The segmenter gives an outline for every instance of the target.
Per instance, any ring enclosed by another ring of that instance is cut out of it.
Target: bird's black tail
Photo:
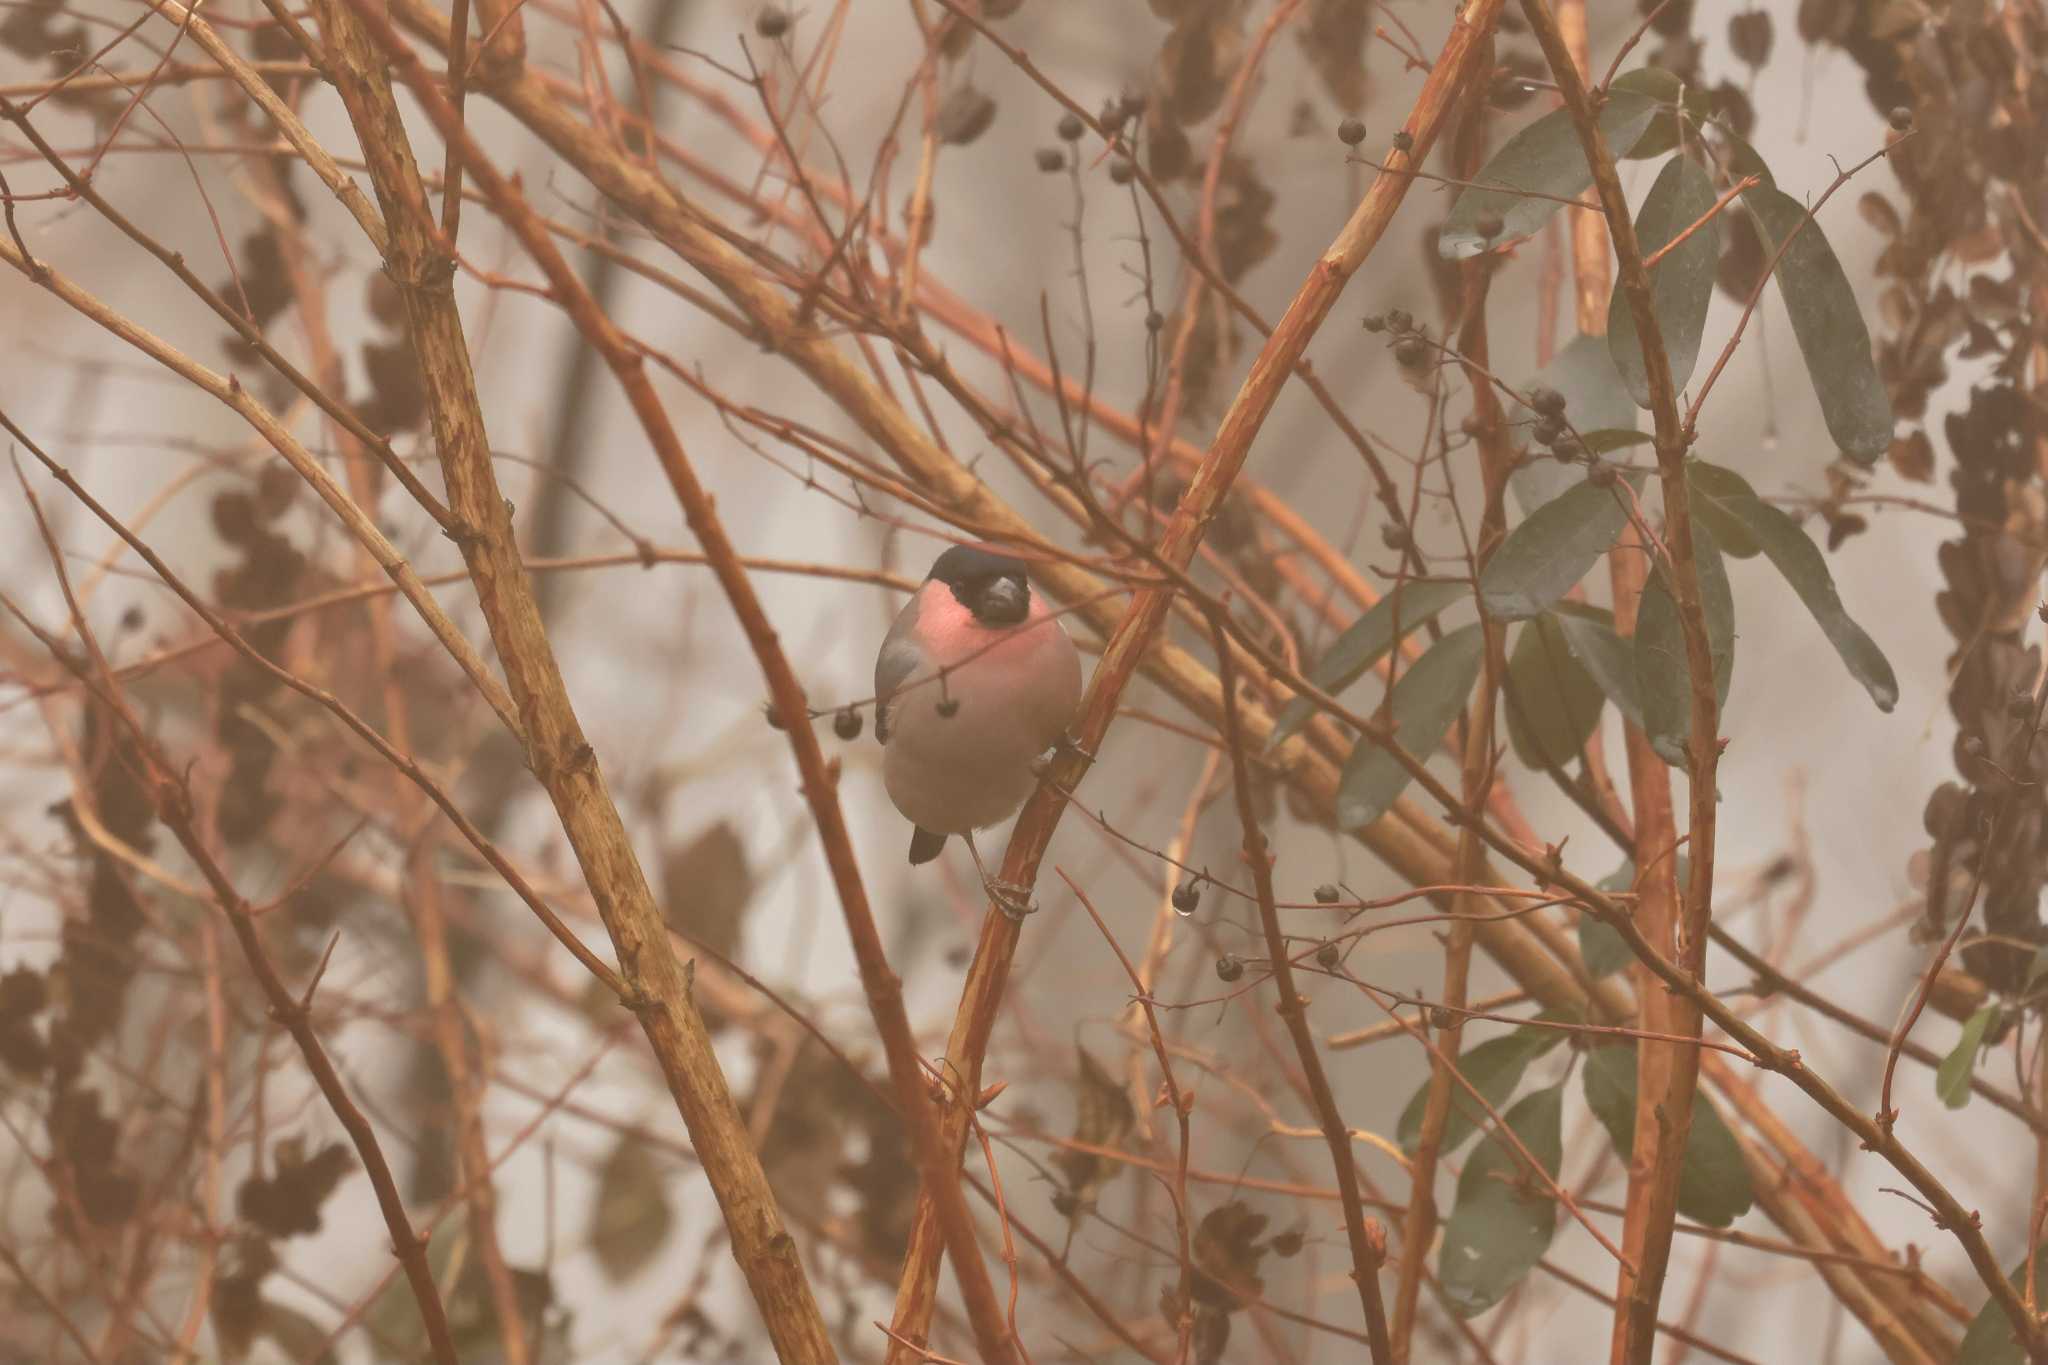
[[[917,827],[910,845],[908,861],[912,865],[920,865],[935,859],[943,849],[947,836]]]

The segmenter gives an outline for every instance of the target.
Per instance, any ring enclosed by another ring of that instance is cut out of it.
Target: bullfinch
[[[974,844],[973,831],[996,824],[1017,810],[1035,786],[1040,755],[1063,744],[1082,695],[1079,652],[1061,624],[1030,585],[1024,562],[983,546],[957,545],[940,553],[924,582],[899,614],[883,642],[875,665],[876,737],[884,745],[883,777],[891,802],[915,827],[908,855],[913,866],[934,860],[951,834],[963,835],[985,887],[996,904],[1015,918],[1029,911],[1029,890],[990,876]]]

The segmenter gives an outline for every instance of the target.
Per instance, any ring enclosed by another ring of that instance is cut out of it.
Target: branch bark
[[[453,263],[441,242],[381,53],[348,0],[319,0],[315,7],[332,74],[365,155],[390,236],[384,264],[404,303],[461,549],[523,721],[526,761],[548,792],[613,941],[632,1009],[646,1034],[721,1207],[737,1258],[779,1357],[786,1362],[832,1361],[837,1355],[725,1078],[654,898],[567,692],[519,554],[509,505],[498,487],[452,282]]]

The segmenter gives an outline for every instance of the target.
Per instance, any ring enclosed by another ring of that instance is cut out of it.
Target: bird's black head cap
[[[946,584],[957,599],[981,621],[991,625],[1013,625],[1023,620],[1029,611],[1029,593],[1026,564],[1022,560],[977,545],[954,545],[938,556],[927,578]]]

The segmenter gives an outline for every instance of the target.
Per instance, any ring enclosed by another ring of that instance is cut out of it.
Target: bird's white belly
[[[940,713],[941,688],[931,679],[905,688],[891,706],[891,734],[884,753],[884,785],[897,808],[920,827],[940,834],[957,834],[995,824],[1015,812],[1037,782],[1030,763],[1060,736],[1080,691],[1077,657],[1060,672],[1071,672],[1071,689],[1063,676],[1049,689],[1039,672],[990,656],[974,659],[949,674],[943,697],[958,704],[950,716]],[[1074,648],[1055,624],[1047,637],[1017,641],[1028,650]]]

